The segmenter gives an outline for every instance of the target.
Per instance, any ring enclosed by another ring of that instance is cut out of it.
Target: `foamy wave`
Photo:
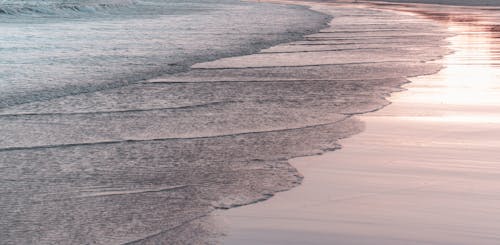
[[[82,13],[93,13],[105,11],[118,8],[129,7],[137,3],[131,0],[121,0],[95,1],[28,1],[6,0],[0,2],[0,15],[57,15],[72,15]]]

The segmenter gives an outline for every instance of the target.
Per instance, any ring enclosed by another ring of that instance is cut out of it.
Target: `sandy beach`
[[[500,44],[498,40],[498,18],[497,13],[479,8],[472,8],[417,5],[395,5],[382,7],[397,11],[425,13],[419,17],[427,18],[444,27],[454,36],[447,38],[448,48],[454,52],[433,63],[444,64],[444,69],[435,74],[410,78],[411,83],[403,87],[408,90],[392,94],[389,99],[392,104],[376,112],[357,117],[366,124],[362,133],[340,141],[341,150],[322,155],[294,159],[290,162],[305,177],[301,186],[279,194],[265,202],[217,213],[221,222],[226,228],[225,244],[476,244],[497,244],[500,239],[500,189],[500,169],[498,150],[500,146],[500,66]],[[377,8],[382,6],[367,5],[366,8]]]
[[[500,203],[498,153],[500,126],[498,8],[399,4],[344,0],[331,2],[208,0],[79,0],[5,0],[0,3],[0,200],[0,244],[221,244],[251,244],[496,244],[499,239]],[[454,4],[470,0],[445,0]]]

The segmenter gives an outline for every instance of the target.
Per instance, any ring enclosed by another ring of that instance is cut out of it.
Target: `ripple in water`
[[[233,54],[252,52],[276,42],[295,39],[298,34],[317,29],[324,23],[324,15],[296,7],[226,2],[219,2],[207,10],[189,14],[157,16],[142,19],[112,15],[91,20],[75,18],[65,22],[44,16],[22,20],[12,19],[1,28],[9,28],[11,34],[0,37],[9,48],[0,50],[3,70],[0,121],[2,136],[0,143],[0,236],[6,244],[56,244],[79,243],[105,244],[212,243],[215,231],[208,220],[210,212],[260,201],[300,184],[302,176],[288,164],[287,159],[339,149],[337,140],[359,132],[363,126],[353,115],[379,109],[388,103],[384,97],[407,81],[404,77],[436,72],[441,66],[424,62],[435,59],[448,52],[438,47],[445,37],[442,30],[423,19],[376,10],[341,8],[326,13],[335,16],[330,26],[301,40],[278,45],[257,54],[199,63],[189,70],[191,64]],[[179,70],[167,70],[165,63],[178,63]],[[34,20],[43,22],[29,28],[26,23]],[[40,40],[36,45],[28,40]]]

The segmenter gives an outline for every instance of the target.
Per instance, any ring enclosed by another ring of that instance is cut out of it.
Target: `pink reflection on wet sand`
[[[366,130],[360,134],[342,141],[343,150],[325,155],[292,160],[292,164],[305,176],[303,184],[297,188],[279,195],[269,201],[229,212],[230,222],[237,235],[227,240],[248,244],[259,237],[264,241],[301,244],[465,244],[487,244],[496,245],[500,239],[500,169],[498,150],[500,146],[500,44],[496,23],[500,23],[499,11],[483,10],[479,8],[433,7],[406,5],[390,5],[390,8],[424,15],[446,25],[456,35],[449,38],[449,46],[454,52],[440,61],[445,67],[440,73],[409,79],[413,82],[404,87],[409,90],[391,96],[391,105],[379,111],[361,117],[366,124]]]
[[[500,123],[500,116],[497,112],[500,105],[500,40],[496,31],[496,26],[492,26],[500,17],[492,14],[482,14],[481,10],[475,10],[467,15],[456,13],[463,16],[458,22],[455,18],[441,18],[445,15],[433,13],[427,16],[436,20],[435,16],[440,16],[439,21],[446,23],[450,32],[458,35],[448,38],[449,46],[455,52],[444,57],[443,60],[438,61],[446,67],[437,74],[410,79],[417,85],[402,94],[396,94],[393,98],[396,102],[417,103],[426,109],[434,107],[431,111],[426,112],[423,116],[401,116],[400,119],[407,120],[446,122],[493,123]]]

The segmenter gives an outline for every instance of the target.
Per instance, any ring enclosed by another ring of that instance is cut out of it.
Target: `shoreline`
[[[258,53],[249,55],[229,57],[207,62],[198,63],[191,67],[195,70],[237,70],[287,67],[292,68],[339,65],[361,65],[365,62],[343,63],[327,63],[312,64],[288,65],[286,61],[272,55],[281,54],[306,52],[323,53],[331,51],[337,52],[343,49],[325,50],[301,51],[294,50],[290,52],[286,50],[281,52],[282,48],[297,42],[284,43],[262,50]],[[332,125],[346,121],[352,124],[352,128],[359,128],[331,140],[336,142],[330,147],[320,149],[316,149],[312,152],[299,154],[288,159],[289,162],[295,159],[305,158],[324,154],[339,150],[342,146],[335,141],[351,137],[359,133],[362,127],[359,120],[356,116],[377,111],[382,109],[391,103],[387,99],[391,93],[403,90],[403,85],[410,83],[406,78],[417,76],[421,76],[436,73],[442,68],[434,65],[426,71],[406,71],[395,74],[391,74],[392,77],[382,78],[377,78],[374,80],[390,80],[394,79],[398,80],[395,85],[391,84],[389,90],[379,95],[377,99],[381,100],[380,105],[372,104],[370,109],[349,113],[342,113],[346,117],[337,121],[324,124],[325,125]],[[320,4],[313,2],[308,2],[281,0],[270,0],[264,2],[300,6],[319,13],[330,16],[329,19],[335,18],[321,9],[329,5],[342,6],[342,3],[328,3]],[[217,205],[217,210],[229,210],[265,202],[276,194],[289,191],[297,187],[293,186],[288,188],[275,191],[271,193],[264,193],[262,197],[247,202],[228,205]],[[419,62],[425,61],[425,63],[440,59],[450,52],[443,46],[439,46],[431,44],[439,50],[434,54],[429,54],[432,58],[422,58]],[[160,78],[159,82],[184,80],[182,76],[178,77],[174,76]],[[315,33],[303,36],[303,40],[311,36],[328,33],[326,30],[332,28],[329,24],[328,27],[320,30]],[[260,55],[270,55],[270,58],[265,58],[269,63],[261,64],[262,60],[255,57]],[[436,40],[445,43],[445,38],[448,34],[442,36],[435,33]],[[296,176],[299,179],[296,181],[299,187],[303,177],[299,170]],[[251,82],[271,82],[263,78],[258,78],[263,80],[257,80]],[[375,63],[384,63],[384,61],[377,61],[373,62],[366,62],[368,64]],[[282,81],[292,81],[295,79],[285,79]],[[204,80],[210,80],[210,77],[203,77]],[[323,126],[321,125],[311,125],[311,127]],[[412,74],[405,77],[405,73]],[[354,5],[354,9],[360,7]],[[345,78],[346,82],[351,79]],[[295,130],[293,128],[285,130]],[[406,62],[404,61],[395,61],[398,62]],[[324,79],[327,80],[335,80],[333,79]],[[294,60],[291,63],[298,61]],[[192,79],[193,77],[186,76]]]
[[[413,102],[404,101],[407,95],[418,94],[418,89],[425,90],[435,85],[427,81],[438,79],[454,65],[450,62],[444,69],[432,75],[419,76],[410,78],[412,82],[403,86],[408,90],[393,94],[390,98],[392,104],[376,112],[357,117],[366,123],[366,130],[349,138],[341,140],[342,150],[318,156],[294,158],[290,162],[305,178],[303,184],[289,191],[278,194],[273,198],[265,202],[217,213],[217,217],[226,225],[228,236],[223,241],[229,244],[253,244],[257,243],[288,244],[301,244],[305,243],[320,244],[331,242],[338,244],[371,244],[379,242],[385,244],[418,244],[431,242],[447,244],[451,239],[456,244],[495,244],[486,238],[475,237],[470,239],[460,238],[460,233],[447,236],[439,236],[424,226],[418,227],[427,233],[419,235],[421,231],[416,230],[417,235],[409,233],[408,225],[418,212],[400,210],[401,206],[411,199],[396,199],[396,204],[392,204],[393,211],[382,206],[370,210],[369,200],[393,193],[423,189],[437,185],[440,181],[425,175],[419,176],[419,172],[401,174],[415,179],[410,181],[394,177],[390,172],[405,171],[405,166],[396,166],[397,160],[387,158],[393,155],[401,156],[395,152],[399,144],[409,144],[405,147],[421,147],[429,139],[430,135],[412,135],[416,143],[410,143],[413,139],[396,134],[404,134],[405,130],[396,130],[400,123],[409,123],[408,132],[415,130],[429,130],[436,126],[423,123],[420,119],[425,118],[433,123],[449,120],[458,120],[439,113],[449,113],[447,107],[427,102],[423,108],[409,116],[402,116],[397,113],[412,113],[411,109],[425,103],[422,99]],[[466,35],[458,29],[465,23],[448,22],[451,32],[457,32],[457,36],[449,38],[454,53],[444,56],[443,63],[451,56],[464,55],[459,43],[452,43],[458,37]],[[480,35],[484,35],[482,27],[470,22],[471,30]],[[454,113],[466,111],[462,105],[457,105],[450,99]],[[427,160],[432,162],[440,154],[439,150],[428,150],[433,156]],[[452,221],[457,210],[453,210],[442,217]],[[431,224],[432,219],[427,220],[416,215],[413,219]],[[439,99],[439,86],[433,90],[435,99]],[[394,184],[382,179],[391,177],[396,178]],[[420,171],[418,164],[407,168]],[[388,223],[380,223],[382,218],[393,220]],[[376,199],[373,203],[381,202],[390,205],[387,201]],[[488,96],[489,101],[497,102],[493,96]],[[423,169],[433,169],[432,165],[427,164]],[[461,142],[468,139],[457,134]],[[381,227],[391,226],[392,232]],[[435,198],[424,204],[432,205]],[[471,159],[479,155],[465,155]],[[391,185],[409,186],[391,188]],[[373,154],[363,158],[360,154]],[[428,208],[425,212],[432,212],[433,208]],[[495,132],[494,127],[485,129]],[[477,104],[478,109],[486,105]],[[460,133],[456,125],[452,128]],[[499,145],[492,139],[492,145]],[[377,163],[370,166],[372,160]],[[421,208],[416,204],[412,208]],[[383,168],[389,172],[384,174]],[[490,222],[489,226],[497,224]],[[462,232],[469,232],[466,228]],[[397,224],[402,228],[392,225]]]
[[[290,131],[297,131],[311,123],[283,113],[286,109],[270,103],[258,103],[263,107],[274,108],[282,117],[262,109],[253,111],[255,117],[247,118],[243,112],[253,108],[253,101],[240,101],[241,88],[245,86],[246,94],[265,99],[266,95],[250,84],[225,84],[188,82],[184,83],[153,81],[190,71],[193,64],[224,58],[258,53],[262,49],[286,42],[303,40],[303,35],[315,33],[330,21],[326,16],[303,7],[272,4],[245,3],[237,1],[155,1],[109,15],[112,20],[102,19],[96,14],[81,12],[77,9],[66,9],[68,13],[85,15],[84,22],[77,16],[38,13],[36,0],[26,13],[0,14],[7,34],[0,38],[5,44],[2,63],[6,63],[3,89],[0,98],[0,121],[2,132],[0,143],[1,192],[0,203],[0,235],[2,242],[12,244],[136,244],[159,243],[200,244],[211,239],[210,213],[217,207],[258,198],[262,189],[286,188],[295,184],[291,168],[279,161],[270,162],[256,145],[263,145],[263,139],[270,141],[288,132],[278,132],[289,125],[275,122],[293,121]],[[266,173],[265,164],[269,162],[287,181],[275,178],[283,187],[268,187],[256,182],[256,190],[242,189],[238,180],[254,181]],[[48,2],[48,7],[57,7],[57,0]],[[302,109],[291,113],[306,114]],[[258,158],[267,160],[253,162]]]
[[[250,55],[226,58],[197,64],[187,71],[110,89],[94,91],[92,85],[83,91],[78,88],[67,96],[39,94],[28,103],[3,109],[0,118],[4,139],[1,154],[5,190],[3,200],[2,238],[9,243],[100,243],[168,243],[190,244],[211,243],[215,236],[210,215],[213,211],[264,200],[279,192],[298,186],[303,176],[287,161],[292,158],[319,154],[339,148],[338,140],[360,132],[364,125],[352,115],[373,111],[388,104],[386,97],[408,81],[405,77],[436,72],[442,67],[438,64],[424,63],[447,53],[437,45],[444,42],[442,30],[428,21],[381,11],[347,7],[338,9],[321,9],[337,17],[328,28],[290,43],[280,44]],[[261,21],[275,25],[280,18],[265,13],[270,10],[261,6],[264,12],[258,12]],[[277,38],[257,25],[255,36]],[[204,46],[229,48],[223,41],[213,46],[202,38],[196,40]],[[289,20],[308,17],[288,15],[282,23],[295,27]],[[395,17],[403,23],[392,23],[385,20]],[[361,23],[352,13],[365,17]],[[245,23],[234,23],[226,28],[241,26]],[[262,44],[261,39],[251,39],[252,43]],[[180,43],[189,39],[173,38]],[[236,43],[242,35],[233,35]],[[229,11],[230,16],[238,16],[237,12]],[[239,31],[253,33],[251,28]],[[396,33],[389,31],[396,28],[402,29]],[[304,20],[304,26],[312,26]]]

